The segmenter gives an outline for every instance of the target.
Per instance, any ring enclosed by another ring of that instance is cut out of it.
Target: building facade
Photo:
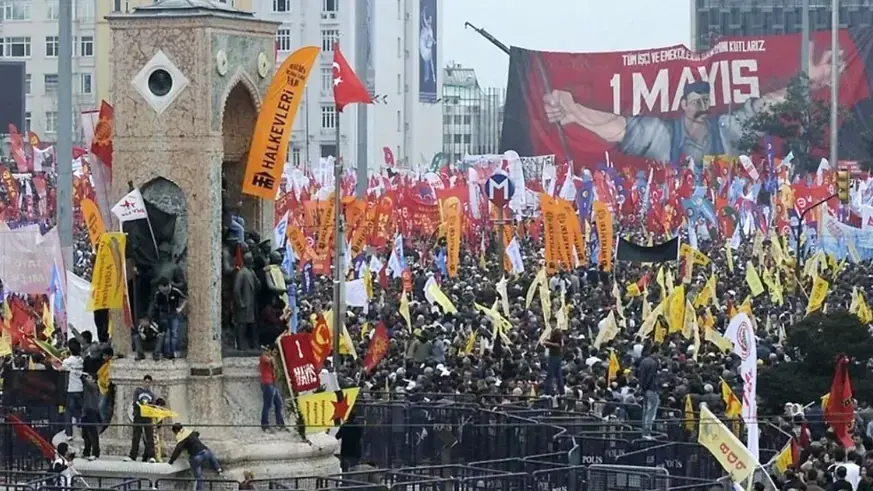
[[[397,166],[413,167],[428,161],[440,150],[442,73],[433,69],[442,63],[441,23],[442,1],[432,0],[219,0],[241,10],[254,11],[259,17],[279,23],[276,37],[277,67],[293,50],[313,44],[323,50],[310,78],[294,125],[288,157],[290,163],[304,167],[324,156],[336,154],[336,124],[340,125],[340,153],[348,166],[364,158],[371,169],[379,169],[385,160],[385,149],[390,149]],[[26,60],[28,78],[27,127],[49,141],[57,130],[57,64],[58,0],[0,0],[0,57]],[[129,12],[139,6],[153,3],[149,0],[72,0],[74,4],[74,134],[81,136],[79,111],[97,109],[102,98],[111,103],[110,70],[111,45],[106,15]],[[358,75],[378,98],[366,111],[366,155],[358,156],[359,105],[348,106],[339,118],[334,110],[332,62],[334,43],[339,43],[349,64],[356,69],[359,56],[367,56],[369,68]]]
[[[58,25],[59,5],[58,0],[0,0],[0,58],[25,61],[27,66],[25,86],[26,107],[24,131],[33,131],[46,141],[54,141],[58,128]],[[72,63],[73,77],[74,135],[81,135],[78,111],[90,109],[95,106],[97,87],[95,76],[96,59],[95,16],[96,0],[71,0],[73,16],[73,58]]]
[[[298,167],[313,165],[319,158],[336,155],[336,124],[340,128],[339,151],[347,167],[365,159],[371,172],[377,172],[386,161],[386,149],[390,149],[397,167],[413,168],[429,160],[440,150],[440,127],[442,107],[437,101],[443,81],[437,76],[433,97],[429,96],[421,75],[430,66],[429,57],[437,67],[442,60],[441,27],[442,2],[430,0],[254,0],[253,8],[259,17],[280,23],[277,32],[277,66],[292,52],[302,46],[313,45],[321,47],[322,51],[310,77],[292,132],[288,163]],[[349,64],[377,99],[376,103],[366,106],[366,155],[359,155],[358,132],[360,104],[350,105],[338,116],[334,109],[333,90],[333,50],[337,42]],[[358,62],[361,55],[369,59],[362,74]],[[423,35],[429,27],[433,36]]]
[[[505,96],[505,88],[484,88],[480,86],[474,70],[452,63],[443,69],[442,107],[443,105],[442,132],[443,137],[442,151],[451,162],[460,161],[464,155],[494,154],[498,152]]]
[[[802,0],[692,0],[691,24],[692,28],[692,39],[698,49],[708,49],[713,41],[722,36],[752,36],[800,33],[802,28],[801,24]],[[873,25],[873,0],[840,0],[840,17],[841,27],[856,27]],[[810,31],[831,30],[831,0],[809,0]]]

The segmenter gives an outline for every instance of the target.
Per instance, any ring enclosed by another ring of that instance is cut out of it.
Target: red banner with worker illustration
[[[800,35],[722,38],[707,52],[694,52],[682,45],[636,51],[601,53],[543,52],[512,48],[500,150],[515,150],[521,155],[554,154],[561,160],[587,166],[608,158],[645,165],[646,161],[677,162],[687,156],[699,163],[704,155],[739,155],[736,143],[743,131],[743,121],[772,103],[784,100],[788,84],[799,71]],[[840,63],[839,101],[848,111],[867,115],[873,106],[870,96],[870,79],[873,67],[873,28],[841,30],[839,39],[842,56],[831,53],[830,33],[822,30],[811,35],[809,78],[813,98],[829,99],[832,63]],[[844,120],[840,134],[841,157],[864,151],[861,138],[868,119],[855,117]]]

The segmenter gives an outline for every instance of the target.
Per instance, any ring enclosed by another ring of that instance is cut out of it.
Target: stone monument
[[[222,358],[220,306],[222,174],[226,177],[232,199],[243,202],[242,212],[249,228],[265,234],[272,230],[273,203],[239,196],[247,151],[263,95],[273,76],[276,25],[213,0],[163,0],[128,14],[113,14],[107,17],[111,32],[111,91],[114,108],[113,202],[127,193],[129,181],[158,206],[178,214],[173,252],[187,251],[184,267],[188,286],[188,350],[186,359],[134,361],[129,329],[115,328],[112,346],[125,358],[113,361],[111,377],[116,386],[114,425],[103,434],[104,458],[79,465],[80,472],[115,474],[123,472],[172,475],[186,470],[186,458],[174,465],[121,463],[119,458],[129,454],[132,429],[126,425],[133,392],[147,373],[153,377],[156,396],[164,398],[186,426],[201,432],[201,439],[213,450],[230,478],[241,478],[242,470],[253,470],[258,477],[320,475],[339,472],[335,439],[319,434],[306,442],[294,432],[263,433],[260,427],[261,394],[256,358]],[[164,457],[176,443],[164,435]],[[289,426],[293,427],[294,415],[288,415]]]

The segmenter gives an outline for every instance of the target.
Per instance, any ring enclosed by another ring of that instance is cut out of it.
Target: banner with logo
[[[612,216],[607,205],[601,201],[595,201],[593,204],[593,212],[599,243],[598,263],[602,266],[605,271],[612,271],[614,240],[614,232]]]
[[[758,460],[720,420],[703,404],[700,408],[699,421],[698,442],[710,452],[730,476],[733,482],[741,483],[750,477],[758,465]]]
[[[297,261],[301,268],[306,261],[313,259],[315,255],[302,230],[298,226],[289,225],[286,230],[288,241],[293,249],[298,261]]]
[[[87,230],[92,249],[96,249],[100,238],[105,232],[105,225],[102,217],[95,202],[87,198],[85,198],[80,201],[80,207]]]
[[[316,256],[314,261],[313,268],[316,274],[329,274],[331,259],[331,251],[333,244],[335,227],[334,225],[336,209],[334,193],[328,196],[326,212],[321,216],[315,250]],[[339,262],[340,258],[334,258]]]
[[[111,232],[102,234],[97,250],[97,255],[92,275],[91,292],[87,308],[88,312],[103,309],[119,309],[123,306],[125,295],[124,267],[126,240],[126,234],[119,232]]]
[[[445,215],[445,224],[447,248],[447,270],[450,277],[457,278],[460,258],[461,233],[463,206],[458,197],[451,197],[442,201],[441,205]]]
[[[560,248],[561,248],[559,237],[560,232],[557,220],[557,206],[554,199],[546,193],[539,193],[539,199],[543,220],[544,237],[545,251],[544,252],[547,274],[556,274],[562,256]]]
[[[254,131],[246,166],[245,175],[242,185],[242,193],[272,201],[276,198],[286,158],[294,120],[312,67],[316,60],[320,51],[318,47],[308,46],[299,49],[288,56],[276,72],[265,94]]]
[[[318,433],[340,425],[346,420],[354,405],[361,388],[350,388],[336,391],[304,395],[297,398],[297,410],[303,421],[307,434]]]
[[[676,163],[684,153],[700,163],[704,155],[740,155],[734,144],[742,133],[742,121],[769,103],[784,100],[787,83],[800,71],[799,57],[784,55],[800,51],[800,34],[720,38],[710,50],[698,53],[682,45],[633,51],[596,53],[547,52],[513,48],[511,52],[500,151],[515,150],[521,155],[556,154],[558,162],[602,162],[607,150],[611,159],[635,169],[648,170],[648,160]],[[851,111],[861,111],[871,103],[869,82],[873,67],[873,27],[840,31],[839,40],[844,69],[840,76],[839,103]],[[812,32],[810,80],[814,98],[827,100],[830,93],[830,32]],[[839,132],[841,157],[856,159],[867,154],[863,143],[866,126],[865,118],[846,118]],[[684,131],[683,118],[691,118],[702,123],[706,129],[690,139]]]
[[[279,337],[279,343],[280,353],[286,378],[289,384],[289,388],[295,393],[299,393],[317,389],[321,385],[315,365],[315,355],[313,354],[311,333],[296,333],[294,334],[284,334]]]
[[[759,458],[759,436],[757,422],[757,408],[756,393],[757,381],[757,344],[754,327],[751,319],[743,312],[732,317],[724,336],[733,343],[733,352],[740,357],[741,363],[739,368],[740,377],[743,382],[743,403],[742,414],[747,430],[747,448],[756,462]]]
[[[374,230],[372,234],[371,243],[375,247],[380,248],[385,247],[393,235],[393,226],[391,222],[391,217],[395,203],[395,197],[393,192],[388,192],[379,197],[375,210],[374,223]]]
[[[569,270],[575,268],[573,253],[574,241],[572,229],[572,221],[578,221],[576,214],[567,205],[570,203],[560,198],[556,198],[555,202],[557,211],[556,218],[559,237],[561,256],[561,261],[564,265],[565,269]]]

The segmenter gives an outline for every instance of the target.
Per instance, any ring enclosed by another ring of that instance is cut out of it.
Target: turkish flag
[[[47,459],[52,460],[55,458],[55,447],[43,437],[31,426],[23,421],[14,414],[8,414],[6,418],[8,423],[12,423],[15,434],[19,439],[30,443],[39,449],[40,453]]]
[[[372,100],[367,89],[359,79],[343,56],[337,42],[334,46],[333,75],[333,81],[335,102],[337,111],[341,112],[346,105],[353,103],[358,103],[371,104]]]
[[[101,160],[106,167],[111,169],[112,165],[113,147],[112,136],[113,138],[114,111],[112,106],[103,99],[99,112],[99,119],[95,127],[90,151]]]

